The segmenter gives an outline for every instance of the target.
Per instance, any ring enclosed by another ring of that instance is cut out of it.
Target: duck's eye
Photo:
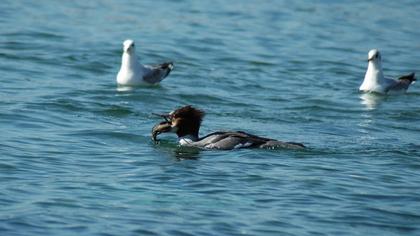
[[[135,44],[133,42],[132,47],[135,47]]]
[[[377,54],[376,53],[375,58],[378,58],[379,56],[379,54]]]

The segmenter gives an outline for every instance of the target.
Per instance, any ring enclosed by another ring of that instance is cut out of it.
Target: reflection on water
[[[377,108],[381,103],[383,101],[386,99],[386,96],[384,95],[373,93],[364,93],[360,95],[361,103],[362,104],[369,110],[373,110]]]
[[[366,112],[362,114],[362,118],[358,126],[359,127],[358,131],[360,134],[358,141],[359,145],[370,145],[376,140],[375,136],[372,135],[372,131],[376,125],[374,114],[370,112]],[[375,108],[368,108],[370,110]]]
[[[200,158],[202,149],[191,147],[180,146],[179,144],[172,141],[164,140],[159,140],[158,142],[153,144],[155,148],[155,150],[161,154],[162,155],[179,160],[183,160],[187,159],[191,160],[195,160]]]
[[[134,87],[130,86],[117,86],[116,90],[119,92],[123,92],[132,91],[134,90]]]
[[[186,159],[191,160],[195,160],[200,158],[200,149],[191,147],[186,147],[178,146],[174,151],[174,157],[178,160],[184,160]]]

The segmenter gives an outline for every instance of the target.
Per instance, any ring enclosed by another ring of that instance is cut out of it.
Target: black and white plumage
[[[360,91],[365,92],[374,92],[383,94],[398,93],[402,93],[406,92],[409,87],[416,79],[414,72],[400,77],[396,80],[387,78],[384,77],[382,67],[381,56],[380,52],[376,49],[371,49],[368,54],[368,67],[363,82],[359,88]]]
[[[121,66],[116,78],[118,85],[129,86],[134,86],[144,84],[157,84],[169,75],[173,68],[173,63],[169,62],[157,65],[144,65],[139,62],[135,50],[135,44],[133,40],[128,39],[124,41],[123,46],[123,52]]]
[[[191,106],[184,106],[168,114],[160,115],[166,120],[154,126],[152,130],[152,139],[157,142],[157,136],[162,133],[171,132],[176,133],[178,137],[180,145],[200,148],[205,149],[217,149],[226,150],[242,148],[289,148],[300,149],[306,147],[302,144],[293,142],[284,142],[273,139],[261,137],[240,131],[213,132],[199,139],[199,129],[204,116],[204,112]]]

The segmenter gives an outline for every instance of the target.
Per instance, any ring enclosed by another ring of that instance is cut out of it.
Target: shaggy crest
[[[195,108],[190,105],[188,105],[183,107],[182,107],[172,112],[170,115],[171,120],[174,119],[180,118],[197,122],[198,122],[200,125],[202,121],[205,114],[203,111]]]

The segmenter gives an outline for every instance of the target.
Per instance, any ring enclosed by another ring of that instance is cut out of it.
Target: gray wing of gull
[[[415,77],[414,73],[412,73],[410,74],[401,76],[396,80],[390,79],[386,79],[387,86],[386,88],[386,92],[393,91],[406,91],[409,87],[412,82],[415,81]]]
[[[149,83],[154,84],[158,83],[168,76],[171,71],[173,67],[173,64],[171,63],[162,63],[164,64],[154,65],[155,66],[146,65],[144,66],[145,70],[145,72],[143,76],[143,80]]]

